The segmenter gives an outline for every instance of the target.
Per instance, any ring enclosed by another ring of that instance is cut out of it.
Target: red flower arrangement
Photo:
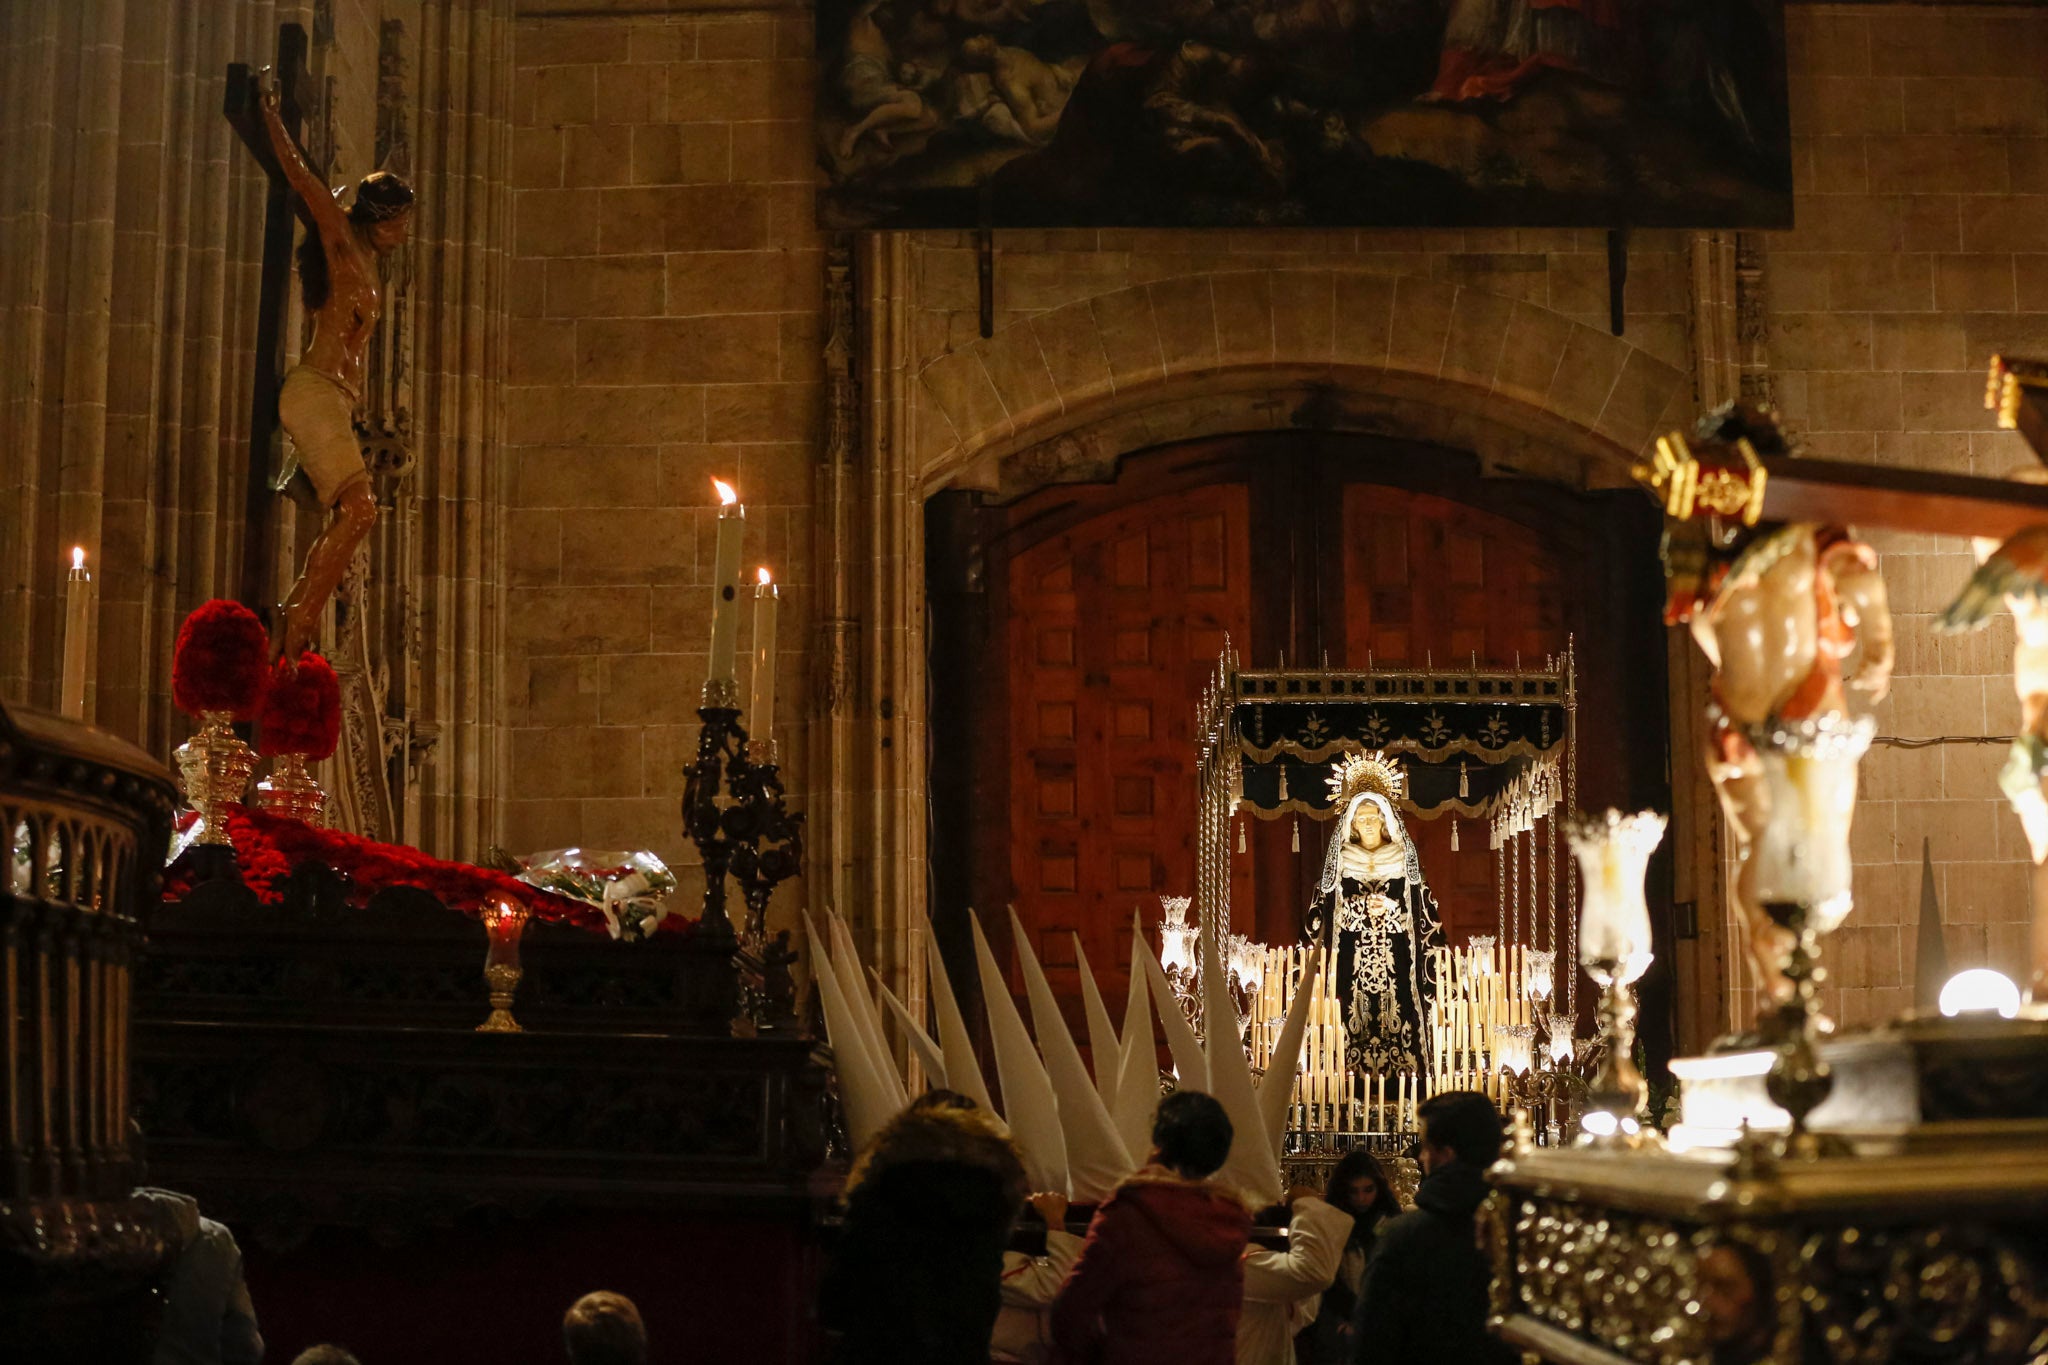
[[[172,673],[173,700],[180,709],[194,716],[211,711],[229,711],[236,720],[249,720],[262,697],[268,678],[267,657],[269,646],[267,631],[252,610],[237,602],[218,598],[198,606],[183,622],[176,641]]]
[[[310,650],[303,653],[295,669],[283,658],[278,659],[257,713],[260,753],[267,756],[298,754],[318,761],[334,753],[340,733],[341,716],[338,680],[332,666],[320,655]]]
[[[310,862],[330,867],[348,883],[350,902],[360,907],[384,887],[405,886],[425,891],[452,909],[476,919],[504,899],[519,903],[536,917],[601,933],[610,932],[599,907],[544,891],[499,872],[435,859],[409,847],[382,844],[333,829],[315,828],[293,819],[239,806],[227,806],[224,814],[243,881],[264,905],[281,904],[285,885],[293,867]],[[191,871],[182,857],[167,873],[163,896],[172,903],[192,890]],[[690,932],[693,923],[672,915],[664,923],[662,933]]]

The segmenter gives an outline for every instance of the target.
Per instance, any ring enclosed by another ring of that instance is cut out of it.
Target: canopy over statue
[[[1242,670],[1227,648],[1204,697],[1200,727],[1201,835],[1197,882],[1204,930],[1228,926],[1233,816],[1331,822],[1319,876],[1303,918],[1304,936],[1330,950],[1335,963],[1349,1066],[1364,1072],[1429,1072],[1435,950],[1450,946],[1409,822],[1449,817],[1478,823],[1504,860],[1575,787],[1576,672],[1569,652],[1535,667],[1426,670]],[[1518,881],[1516,866],[1527,867],[1530,926],[1537,918],[1533,852],[1500,870],[1503,882]],[[1570,906],[1557,904],[1553,888],[1549,942],[1556,948]],[[1504,920],[1498,942],[1516,941]]]

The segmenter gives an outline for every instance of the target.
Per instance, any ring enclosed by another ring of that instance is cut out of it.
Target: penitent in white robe
[[[1321,1295],[1335,1281],[1355,1220],[1318,1197],[1304,1196],[1293,1203],[1288,1250],[1282,1253],[1257,1247],[1247,1252],[1244,1262],[1244,1301],[1237,1334],[1236,1365],[1295,1365],[1294,1336],[1315,1319]]]
[[[991,1361],[1039,1365],[1051,1354],[1046,1312],[1081,1254],[1084,1238],[1059,1230],[1047,1230],[1045,1256],[1033,1258],[1017,1252],[1005,1252],[1000,1307],[991,1342]]]

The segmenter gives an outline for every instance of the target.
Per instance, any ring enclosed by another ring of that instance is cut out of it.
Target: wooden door
[[[1251,605],[1247,488],[1228,483],[1157,497],[1091,519],[1035,544],[1009,564],[1007,600],[1009,673],[1010,859],[1014,903],[1057,992],[1079,998],[1072,935],[1077,930],[1108,994],[1129,964],[1131,912],[1155,925],[1159,895],[1194,893],[1197,789],[1193,718],[1196,701],[1228,638],[1247,639]]]

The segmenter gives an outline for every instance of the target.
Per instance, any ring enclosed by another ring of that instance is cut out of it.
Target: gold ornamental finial
[[[1348,755],[1334,764],[1327,780],[1335,805],[1346,806],[1361,792],[1373,792],[1392,802],[1400,801],[1405,787],[1405,774],[1396,760],[1380,751]]]
[[[1684,435],[1675,431],[1659,439],[1651,462],[1632,466],[1632,476],[1659,497],[1669,518],[1682,521],[1691,519],[1698,509],[1723,517],[1740,517],[1744,525],[1755,526],[1762,512],[1767,472],[1748,437],[1738,438],[1732,445],[1745,464],[1742,473],[1727,467],[1703,465],[1693,453]]]
[[[2048,390],[2048,363],[2018,359],[2002,355],[1994,355],[1990,361],[1985,403],[1986,408],[1995,412],[1998,426],[2004,429],[2017,429],[2022,393],[2025,389]]]

